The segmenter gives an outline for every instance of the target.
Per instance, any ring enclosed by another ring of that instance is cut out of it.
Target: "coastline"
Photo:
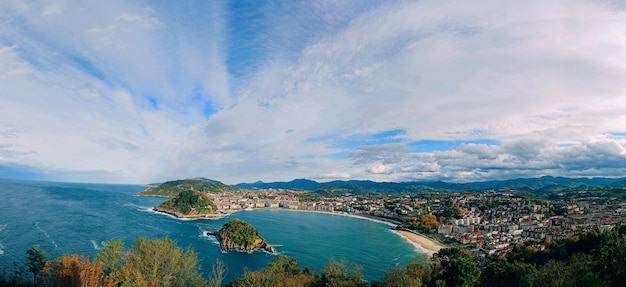
[[[388,226],[393,227],[392,232],[396,234],[414,246],[422,253],[431,254],[437,252],[446,246],[438,242],[418,233],[404,229],[395,229],[401,223],[391,219],[365,215],[342,212],[335,212],[315,210],[305,210],[282,208],[265,208],[243,209],[209,217],[201,216],[179,217],[172,213],[162,210],[158,210],[155,206],[152,210],[159,213],[168,215],[180,220],[209,219],[221,219],[243,211],[269,210],[273,210],[297,212],[316,213],[335,215],[343,216],[366,220],[388,225]]]
[[[404,229],[399,229],[395,228],[400,224],[400,222],[390,219],[351,213],[309,210],[287,209],[281,208],[277,209],[262,208],[250,210],[250,211],[259,210],[281,210],[298,212],[318,213],[345,216],[355,218],[362,219],[384,224],[393,227],[392,232],[404,239],[414,246],[421,252],[431,255],[446,247],[445,245],[418,233]]]
[[[180,220],[185,220],[208,219],[219,219],[227,217],[231,215],[233,213],[228,213],[222,214],[218,213],[204,214],[184,215],[179,213],[157,207],[154,207],[150,210],[152,211],[160,214],[164,214]]]
[[[296,212],[315,213],[335,215],[350,217],[354,218],[367,220],[388,225],[388,226],[395,227],[400,224],[400,222],[390,219],[364,215],[351,213],[341,212],[335,212],[316,210],[302,210],[298,209],[278,208],[256,208],[258,209],[246,210],[241,210],[244,211],[267,210],[272,210],[289,211]]]

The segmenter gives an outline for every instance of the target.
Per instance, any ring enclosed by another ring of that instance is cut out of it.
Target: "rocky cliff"
[[[275,249],[267,243],[261,235],[260,232],[249,223],[239,219],[235,219],[225,224],[219,231],[208,234],[215,236],[219,242],[222,251],[230,250],[247,251],[249,252],[257,249],[261,249],[271,253],[275,253]]]

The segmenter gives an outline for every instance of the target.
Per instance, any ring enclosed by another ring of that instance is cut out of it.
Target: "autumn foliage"
[[[208,282],[202,278],[196,254],[191,250],[184,250],[177,246],[175,241],[167,238],[161,239],[155,239],[139,238],[128,250],[124,250],[122,241],[110,241],[93,262],[88,258],[77,254],[69,255],[64,255],[54,260],[46,261],[37,280],[37,285],[42,286],[98,287],[127,286],[144,286],[148,287],[171,286],[205,286]]]
[[[104,274],[101,262],[90,262],[89,258],[74,254],[72,255],[65,255],[52,261],[47,261],[41,273],[42,275],[40,284],[47,286],[81,286],[86,287],[113,286],[106,276]]]

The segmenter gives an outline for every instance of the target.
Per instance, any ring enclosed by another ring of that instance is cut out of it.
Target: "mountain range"
[[[599,188],[626,188],[626,178],[575,178],[544,176],[539,178],[527,178],[461,183],[452,183],[440,181],[406,182],[377,182],[366,180],[341,180],[321,183],[316,181],[304,179],[297,179],[287,182],[265,182],[259,181],[252,183],[241,183],[232,186],[244,189],[267,189],[271,188],[280,189],[322,191],[339,190],[352,193],[364,193],[368,192],[389,193],[414,192],[443,192],[466,191],[493,190],[549,191],[570,191],[593,190]]]

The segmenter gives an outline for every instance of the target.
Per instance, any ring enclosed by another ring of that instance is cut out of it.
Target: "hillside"
[[[193,190],[186,190],[181,192],[175,197],[161,204],[154,209],[157,211],[168,213],[180,218],[186,218],[209,217],[217,216],[217,206],[203,193]]]
[[[239,219],[235,219],[228,222],[217,232],[210,234],[216,236],[216,237],[220,243],[220,246],[223,251],[229,250],[248,251],[252,251],[258,249],[262,249],[271,253],[275,252],[274,248],[267,244],[257,229],[249,223]]]
[[[232,192],[238,189],[227,185],[226,185],[218,181],[201,178],[197,179],[188,179],[169,181],[154,187],[150,187],[139,193],[139,195],[146,196],[154,196],[173,197],[177,196],[181,191],[192,190],[204,193]]]
[[[241,188],[256,189],[278,188],[296,190],[306,190],[314,192],[310,196],[317,194],[321,196],[332,194],[336,195],[340,194],[389,193],[430,192],[449,192],[491,190],[521,190],[544,193],[602,189],[615,188],[626,186],[626,179],[622,178],[573,178],[544,176],[539,178],[524,178],[505,180],[479,182],[457,183],[438,181],[406,182],[377,182],[366,180],[352,180],[344,181],[340,180],[322,183],[308,180],[296,180],[289,182],[277,182],[271,183],[259,182],[234,185]]]

